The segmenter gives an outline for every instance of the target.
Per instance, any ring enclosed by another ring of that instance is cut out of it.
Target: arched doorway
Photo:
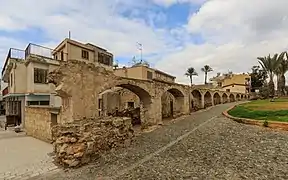
[[[138,96],[134,93],[127,89],[119,87],[115,87],[110,89],[109,89],[99,94],[99,107],[100,111],[99,112],[99,116],[109,116],[115,114],[116,110],[120,113],[120,112],[124,112],[131,111],[135,109],[140,108],[140,100]]]
[[[226,93],[223,93],[222,97],[223,103],[224,105],[224,103],[228,103],[228,97]]]
[[[244,100],[244,96],[245,95],[241,94],[241,100]]]
[[[175,88],[171,88],[164,92],[161,97],[162,111],[162,119],[171,118],[177,117],[183,113],[184,99],[184,95],[180,90]]]
[[[229,96],[230,102],[235,102],[235,98],[234,94],[230,94]]]
[[[204,95],[204,108],[212,106],[212,97],[210,92],[208,90]]]
[[[236,100],[239,101],[241,100],[240,95],[238,93],[236,96]]]
[[[199,90],[194,90],[190,93],[192,94],[191,104],[190,108],[191,107],[190,111],[196,111],[203,108],[201,104],[202,100],[202,96]]]
[[[139,103],[137,108],[134,103],[134,108],[123,112],[116,108],[115,111],[108,115],[124,117],[131,117],[133,126],[134,125],[143,125],[149,122],[150,114],[150,107],[152,103],[151,100],[151,96],[147,91],[140,87],[136,85],[128,84],[123,84],[117,84],[113,87],[108,89],[113,89],[115,92],[115,89],[119,88],[119,87],[123,89],[122,92],[129,91],[135,95],[140,99],[138,99]],[[111,100],[106,103],[115,104],[121,107],[121,99],[119,100],[118,98],[118,104],[117,101],[113,101],[110,99]],[[98,96],[98,109],[102,110],[101,109],[101,100]],[[103,97],[103,92],[107,91],[107,88],[100,93],[100,96],[102,93],[102,99]],[[131,104],[132,100],[129,104],[129,106],[133,106]],[[133,100],[137,101],[137,98]],[[115,98],[111,98],[114,100],[115,100]],[[103,103],[103,98],[102,101]]]
[[[213,96],[214,104],[215,105],[221,104],[221,98],[218,92],[216,92],[216,94],[215,92]]]

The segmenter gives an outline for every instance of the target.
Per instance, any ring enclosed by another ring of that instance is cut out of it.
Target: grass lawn
[[[229,114],[236,117],[246,118],[260,120],[280,121],[284,122],[288,122],[288,97],[287,99],[283,98],[279,99],[275,99],[274,103],[269,101],[271,100],[261,100],[251,101],[251,102],[236,106],[236,107],[228,111]]]

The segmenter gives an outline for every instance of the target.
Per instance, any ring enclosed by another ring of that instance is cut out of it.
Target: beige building
[[[107,51],[107,50],[89,43],[84,44],[71,39],[66,38],[66,39],[61,42],[54,50],[53,53],[54,59],[62,61],[66,61],[70,59],[76,60],[93,63],[97,65],[97,66],[101,66],[104,67],[109,70],[113,70],[113,54]]]
[[[224,90],[227,92],[231,92],[246,93],[250,93],[250,92],[251,87],[250,86],[251,78],[249,74],[242,73],[244,74],[231,74],[219,76],[219,75],[210,79],[215,88],[219,88]]]
[[[144,65],[138,65],[140,66],[125,67],[114,70],[115,75],[117,76],[130,78],[146,80],[157,80],[167,82],[175,82],[175,78],[177,78],[173,76],[156,69],[154,69]]]
[[[113,56],[111,53],[104,49],[89,43],[85,44],[69,39],[65,39],[54,49],[52,49],[31,43],[23,50],[11,48],[8,53],[2,72],[2,80],[9,85],[5,90],[5,94],[3,98],[5,102],[6,116],[18,119],[25,127],[25,107],[33,106],[46,107],[53,107],[58,108],[62,105],[61,98],[56,96],[54,84],[48,84],[47,77],[48,73],[52,71],[59,66],[60,61],[78,60],[93,63],[98,66],[102,66],[109,70],[113,70],[112,66],[113,62]]]

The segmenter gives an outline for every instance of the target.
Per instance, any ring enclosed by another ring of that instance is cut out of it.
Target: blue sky
[[[207,64],[215,70],[208,75],[213,77],[217,72],[226,73],[229,69],[236,73],[248,72],[253,65],[257,64],[256,57],[263,56],[286,50],[288,39],[288,12],[286,8],[288,4],[288,0],[279,0],[275,3],[269,0],[189,0],[106,0],[76,0],[72,1],[66,0],[52,0],[48,1],[28,0],[23,1],[15,0],[10,0],[1,3],[0,12],[0,57],[2,65],[10,47],[23,49],[31,42],[52,48],[68,36],[68,31],[72,31],[72,38],[84,43],[89,42],[105,48],[113,53],[116,60],[122,65],[128,65],[134,55],[139,59],[140,54],[136,43],[140,41],[143,45],[143,59],[149,62],[152,66],[175,76],[180,83],[189,83],[189,79],[183,75],[188,67],[194,67],[198,72],[199,76],[194,78],[194,82],[198,84],[203,83],[204,76],[199,69]]]
[[[127,8],[124,10],[115,11],[119,14],[118,15],[128,19],[135,19],[139,21],[143,21],[147,25],[156,29],[164,29],[167,31],[172,30],[178,28],[182,28],[188,22],[188,18],[191,13],[198,11],[201,5],[197,4],[183,3],[176,3],[166,7],[156,4],[150,3],[149,6],[144,6]],[[50,41],[56,41],[48,37],[45,32],[45,29],[35,26],[30,26],[30,27],[23,29],[11,31],[9,30],[0,30],[0,36],[16,39],[24,43],[34,43],[42,45]],[[137,42],[140,42],[135,38],[135,53],[128,56],[122,56],[115,53],[115,59],[121,64],[128,64],[133,56],[140,60],[140,53],[137,49]],[[177,35],[171,35],[173,46],[181,47],[183,44],[182,38]],[[204,43],[200,35],[189,35],[187,38],[192,42],[196,44]],[[143,44],[143,59],[149,61],[150,57],[155,55],[155,53],[149,53],[145,52],[145,48],[146,44]],[[59,12],[59,14],[67,14],[64,12]],[[26,47],[15,47],[24,49]],[[69,31],[68,27],[66,31]],[[59,43],[61,40],[59,38]],[[153,65],[153,62],[150,63]]]

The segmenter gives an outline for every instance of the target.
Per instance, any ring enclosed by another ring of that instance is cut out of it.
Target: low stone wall
[[[37,107],[31,106],[33,107],[28,106],[30,107],[25,107],[25,130],[27,135],[31,136],[36,138],[47,142],[51,142],[52,141],[51,124],[51,108],[47,107]]]
[[[89,163],[92,159],[100,156],[102,152],[108,151],[114,148],[120,147],[124,147],[129,146],[134,135],[130,118],[116,117],[106,117],[105,119],[97,120],[93,119],[89,120],[85,120],[77,122],[64,124],[62,125],[53,126],[52,131],[54,151],[56,155],[55,158],[56,162],[65,167],[78,167],[84,164]]]

